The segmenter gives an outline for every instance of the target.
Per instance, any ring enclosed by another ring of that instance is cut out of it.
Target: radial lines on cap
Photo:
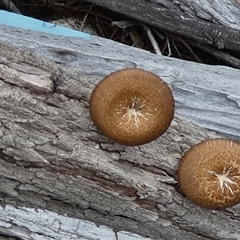
[[[141,119],[142,118],[148,121],[147,115],[148,116],[152,114],[144,112],[142,110],[146,103],[145,101],[141,101],[139,98],[135,97],[134,97],[132,98],[131,99],[130,104],[128,107],[127,104],[121,104],[121,107],[124,112],[124,113],[121,118],[121,120],[119,124],[120,126],[124,123],[125,124],[130,124],[130,123],[132,120],[137,128]]]
[[[232,188],[233,185],[237,185],[237,182],[236,182],[232,179],[236,178],[240,178],[240,175],[236,176],[231,176],[229,175],[233,175],[229,173],[231,172],[233,167],[227,169],[227,167],[224,167],[223,172],[219,174],[214,171],[210,170],[207,170],[208,173],[215,176],[216,177],[216,181],[215,181],[219,186],[221,190],[222,194],[223,194],[225,190],[229,190],[232,195],[234,195]]]

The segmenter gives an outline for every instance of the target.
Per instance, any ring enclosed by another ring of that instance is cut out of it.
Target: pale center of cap
[[[236,182],[235,182],[228,176],[231,169],[230,168],[227,172],[226,167],[225,167],[221,174],[219,174],[211,170],[207,170],[208,173],[217,177],[217,181],[216,181],[219,185],[222,192],[223,193],[225,189],[228,189],[231,193],[233,196],[232,186],[230,185],[237,184]],[[233,176],[233,178],[236,177],[234,178],[239,178],[240,176]]]
[[[145,106],[145,102],[143,102],[140,106],[139,104],[140,100],[137,98],[133,98],[131,102],[131,106],[129,107],[124,107],[125,112],[123,116],[122,117],[122,121],[120,122],[120,126],[124,120],[127,119],[126,122],[129,123],[130,123],[131,120],[133,120],[136,126],[137,128],[140,121],[140,118],[142,118],[146,120],[148,120],[149,119],[145,116],[148,115],[152,115],[148,113],[142,113],[141,109]]]

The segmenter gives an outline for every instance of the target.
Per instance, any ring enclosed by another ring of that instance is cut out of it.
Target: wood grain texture
[[[36,56],[53,61],[63,66],[73,69],[76,76],[84,75],[87,80],[91,77],[94,85],[108,74],[119,69],[130,67],[139,67],[154,72],[170,85],[174,94],[174,98],[176,103],[176,115],[186,120],[194,123],[200,126],[217,132],[227,137],[240,141],[240,126],[239,122],[240,116],[240,86],[239,81],[240,71],[229,67],[205,65],[157,55],[135,48],[130,47],[111,41],[101,38],[92,36],[90,41],[78,38],[63,38],[50,35],[18,30],[18,34],[14,36],[15,28],[0,26],[0,39],[4,41],[9,41],[14,45],[22,48],[34,53]],[[78,86],[75,82],[71,93],[75,98],[78,91]],[[90,97],[91,88],[84,96]],[[68,88],[63,90],[65,94],[69,95]],[[55,79],[54,84],[59,82]]]
[[[207,0],[203,1],[187,0],[147,0],[147,2],[155,4],[172,10],[189,16],[193,18],[205,20],[222,25],[230,27],[237,29],[240,29],[240,18],[239,20],[240,5],[239,1],[235,0],[234,1],[222,0]]]
[[[88,0],[86,1],[125,15],[129,17],[156,27],[193,39],[198,42],[212,45],[220,49],[228,49],[240,51],[240,30],[238,29],[227,27],[224,25],[217,24],[211,21],[201,20],[203,19],[191,16],[193,13],[197,15],[198,9],[194,10],[194,4],[190,3],[190,1],[184,4],[178,1],[166,2],[144,0],[140,0],[136,3],[134,0],[124,0],[120,1],[114,0],[107,0],[103,1],[99,0]],[[215,3],[218,7],[222,7],[219,1],[218,5],[215,1]],[[189,14],[189,8],[192,8]],[[201,16],[202,11],[198,14]],[[238,11],[236,12],[240,13],[240,8]],[[214,6],[214,3],[210,4]],[[228,8],[222,8],[226,10]],[[199,0],[199,5],[201,4]]]
[[[240,71],[225,67],[202,65],[154,55],[147,52],[129,47],[104,39],[92,37],[90,41],[73,38],[62,38],[20,30],[14,35],[14,29],[1,26],[0,39],[6,41],[0,45],[0,120],[0,156],[1,176],[0,195],[3,203],[48,209],[71,216],[90,220],[110,226],[117,230],[127,230],[157,239],[238,239],[240,206],[237,205],[226,210],[214,211],[203,209],[193,204],[182,195],[178,188],[175,176],[178,161],[184,151],[196,143],[219,135],[189,123],[182,118],[176,117],[167,132],[160,138],[146,145],[135,147],[127,147],[113,143],[99,133],[89,118],[88,102],[92,90],[105,74],[124,67],[140,67],[153,71],[169,83],[173,90],[176,101],[176,111],[186,117],[191,116],[202,124],[239,139],[238,123],[239,111],[239,86],[237,78]],[[218,123],[221,115],[227,116]]]
[[[111,229],[105,226],[100,226],[88,221],[70,217],[66,215],[60,215],[56,213],[51,211],[31,208],[21,207],[16,208],[10,205],[6,205],[4,208],[0,207],[0,232],[7,236],[15,236],[19,238],[8,237],[4,238],[0,235],[0,240],[152,240],[147,238],[142,238],[136,235],[121,231],[116,233]]]

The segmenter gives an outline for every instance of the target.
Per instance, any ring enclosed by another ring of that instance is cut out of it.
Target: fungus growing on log
[[[240,202],[240,144],[231,140],[221,139],[211,139],[195,145],[186,152],[180,161],[177,172],[177,177],[179,185],[184,195],[193,202],[205,208],[220,209],[232,206]]]
[[[93,121],[99,130],[110,139],[118,143],[131,146],[145,144],[157,138],[167,130],[174,116],[174,101],[172,93],[169,87],[162,79],[152,72],[136,68],[129,68],[114,72],[107,76],[100,82],[97,85],[93,91],[90,100],[90,114]]]

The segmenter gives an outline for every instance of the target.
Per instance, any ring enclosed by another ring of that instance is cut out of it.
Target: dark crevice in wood
[[[152,201],[148,199],[142,199],[138,197],[138,199],[137,197],[134,201],[140,205],[140,206],[149,210],[157,212],[157,203],[154,201]]]
[[[121,157],[118,160],[119,163],[123,163],[125,165],[130,167],[128,168],[134,168],[134,167],[138,168],[141,167],[141,169],[146,170],[146,171],[151,173],[156,174],[159,176],[168,177],[174,178],[176,176],[170,173],[171,172],[166,172],[165,170],[160,168],[160,167],[149,165],[141,163],[142,164],[135,163]],[[168,183],[166,183],[170,185],[172,184]]]

